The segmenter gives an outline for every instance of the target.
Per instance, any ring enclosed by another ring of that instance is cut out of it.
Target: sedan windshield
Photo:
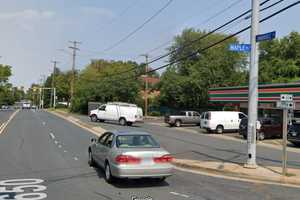
[[[117,136],[116,143],[117,147],[120,148],[158,148],[160,147],[158,143],[158,142],[155,141],[154,138],[149,135],[124,135],[120,136]]]

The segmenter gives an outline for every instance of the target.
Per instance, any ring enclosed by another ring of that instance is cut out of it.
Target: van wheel
[[[176,120],[175,122],[175,126],[178,127],[182,126],[181,125],[181,121],[180,120]]]
[[[98,120],[97,116],[96,115],[92,115],[90,118],[92,122],[97,122]]]
[[[218,125],[216,129],[216,131],[218,134],[222,134],[224,130],[223,126],[222,125]]]
[[[265,139],[265,136],[264,132],[259,132],[257,135],[257,139],[261,141]]]
[[[127,123],[125,118],[121,118],[119,121],[120,125],[125,126]]]
[[[128,127],[129,126],[132,126],[134,124],[131,122],[127,122]]]

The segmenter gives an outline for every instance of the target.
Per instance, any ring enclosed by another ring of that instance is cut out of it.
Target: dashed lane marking
[[[56,140],[53,142],[56,144],[58,144],[58,141]]]
[[[67,153],[67,150],[64,150],[64,153]]]
[[[78,161],[78,158],[76,157],[74,157],[74,160]]]
[[[62,145],[58,145],[58,148],[62,148]]]
[[[170,192],[170,194],[172,194],[176,196],[185,197],[183,198],[188,198],[191,196],[188,195],[175,192]]]
[[[53,139],[55,139],[55,135],[52,133],[50,133],[50,137]]]

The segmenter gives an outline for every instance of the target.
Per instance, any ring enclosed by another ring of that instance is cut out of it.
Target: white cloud
[[[30,9],[26,9],[28,10],[16,11],[18,12],[12,12],[0,13],[0,20],[23,20],[40,19],[49,19],[51,18],[56,14],[52,11],[42,11]]]
[[[114,18],[115,16],[115,14],[110,10],[105,8],[95,7],[82,7],[81,10],[84,14],[89,15],[97,15],[102,16],[108,18]]]

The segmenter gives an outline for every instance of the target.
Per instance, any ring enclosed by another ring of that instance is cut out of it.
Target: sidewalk
[[[300,186],[300,169],[296,169],[288,168],[288,173],[286,177],[281,175],[281,167],[275,166],[259,166],[255,169],[244,168],[243,163],[225,160],[220,159],[213,156],[207,155],[205,157],[201,156],[186,156],[174,155],[175,157],[173,165],[180,169],[194,170],[210,175],[220,175],[224,177],[231,177],[241,178],[249,180],[256,180],[268,182],[272,183],[287,184],[291,184],[295,185]],[[93,133],[98,136],[105,132],[105,130],[99,126],[94,126],[90,123],[84,122],[81,120],[79,115],[65,112],[64,111],[56,110],[55,112],[51,111],[50,112],[73,123],[78,126],[87,130]],[[189,159],[185,159],[188,157]]]

